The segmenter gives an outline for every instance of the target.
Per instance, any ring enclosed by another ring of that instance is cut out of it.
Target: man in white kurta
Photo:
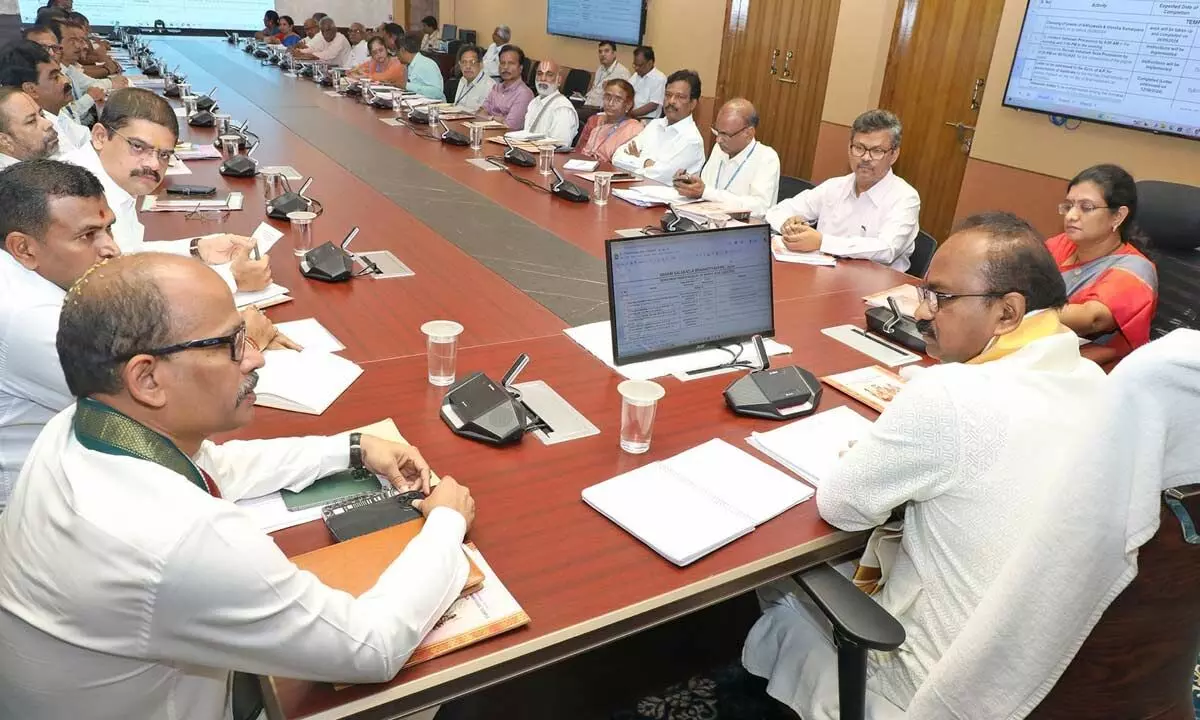
[[[700,97],[701,83],[699,76],[692,71],[682,70],[674,73],[669,77],[664,102],[664,117],[649,122],[639,135],[615,150],[612,160],[614,166],[669,185],[679,170],[692,174],[699,172],[705,161],[704,142],[694,122],[693,113]]]
[[[854,122],[848,156],[853,173],[828,180],[791,198],[783,200],[769,210],[765,218],[776,232],[781,233],[788,248],[800,252],[821,252],[840,257],[866,259],[903,271],[907,271],[919,229],[920,197],[915,189],[891,171],[899,155],[902,128],[899,119],[887,110],[871,110],[859,116]]]
[[[235,334],[229,344],[172,354],[170,372],[142,350],[208,337],[227,337],[241,325],[229,291],[211,270],[181,257],[146,254],[110,260],[69,295],[61,320],[59,347],[68,386],[82,399],[53,419],[35,444],[9,508],[0,518],[0,652],[0,716],[36,720],[71,718],[212,720],[231,717],[231,670],[335,682],[383,682],[392,678],[462,589],[469,570],[461,545],[475,511],[467,490],[446,478],[420,505],[426,524],[368,591],[357,598],[323,585],[312,574],[300,571],[233,501],[290,488],[298,491],[322,476],[354,465],[387,477],[396,487],[428,489],[429,469],[414,448],[363,434],[213,444],[206,436],[239,427],[253,418],[253,388],[263,355]],[[157,302],[189,311],[153,322],[138,318]],[[94,326],[130,328],[111,342],[95,340]],[[98,368],[86,360],[111,353],[123,358]],[[156,378],[152,392],[135,380],[148,374]]]
[[[370,56],[368,42],[366,38],[366,30],[362,23],[355,22],[350,25],[348,34],[349,44],[349,50],[345,59],[345,67],[355,68],[366,62]]]
[[[351,46],[349,40],[338,29],[335,21],[329,17],[321,18],[319,25],[321,42],[318,46],[315,40],[310,41],[306,49],[294,53],[297,58],[313,60],[330,63],[336,67],[346,67],[351,53]]]
[[[779,158],[774,149],[757,140],[758,113],[750,102],[742,98],[734,98],[722,107],[715,121],[716,141],[709,158],[698,178],[681,171],[673,178],[676,190],[686,197],[718,202],[732,209],[747,210],[756,217],[762,217],[777,200],[780,172]]]
[[[560,72],[560,67],[556,62],[547,60],[540,63],[537,70],[536,79],[537,95],[529,104],[525,116],[524,131],[538,134],[556,141],[559,147],[571,147],[579,127],[579,116],[573,105],[559,90],[558,84]]]
[[[927,289],[940,294],[924,300],[916,313],[931,354],[945,363],[917,373],[866,434],[844,456],[837,472],[816,490],[820,516],[840,529],[858,531],[881,525],[896,508],[904,508],[902,542],[888,578],[874,598],[903,624],[907,639],[896,653],[870,653],[867,702],[869,718],[898,718],[987,591],[1014,547],[1013,540],[1031,530],[1050,479],[1069,478],[1074,471],[1066,449],[1085,441],[1108,379],[1098,366],[1080,356],[1077,337],[1059,322],[1057,311],[1066,301],[1065,287],[1052,276],[1055,265],[1035,231],[1010,215],[994,214],[972,218],[936,254],[929,271]],[[747,638],[742,661],[750,672],[768,678],[768,692],[808,720],[837,719],[837,663],[828,623],[790,580],[759,591],[766,610]]]
[[[492,42],[486,49],[482,58],[483,72],[497,82],[500,80],[499,61],[500,52],[503,47],[511,42],[511,29],[506,25],[500,25],[495,28],[492,35]]]

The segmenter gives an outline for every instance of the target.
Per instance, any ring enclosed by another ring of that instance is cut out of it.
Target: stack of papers
[[[277,330],[298,344],[306,351],[311,351],[328,353],[339,352],[345,349],[344,345],[318,321],[314,317],[301,320],[274,324]]]
[[[775,260],[788,263],[831,267],[836,266],[836,257],[819,252],[797,252],[788,249],[780,236],[773,236],[772,241],[772,253]]]
[[[261,308],[265,308],[284,303],[291,300],[286,287],[273,283],[263,290],[255,292],[237,292],[234,297],[236,306],[240,310],[253,305]]]
[[[819,413],[764,433],[752,433],[746,442],[815,486],[832,476],[844,452],[871,430],[872,422],[845,406]]]
[[[176,147],[175,155],[178,159],[183,160],[220,159],[223,157],[214,145],[208,144],[202,144],[182,143]]]
[[[333,354],[316,350],[298,351],[282,349],[264,352],[264,367],[259,372],[259,382],[256,388],[256,405],[315,415],[321,415],[362,373],[362,369],[352,362]]]
[[[521,130],[519,131],[513,131],[505,133],[504,136],[512,140],[518,141],[531,142],[544,139],[546,136],[541,133],[537,133],[530,131]]]
[[[871,307],[889,307],[888,298],[893,298],[902,314],[912,318],[915,314],[920,303],[920,299],[917,287],[914,285],[904,284],[882,292],[866,296],[862,299]]]
[[[598,166],[598,161],[593,161],[577,159],[570,159],[563,166],[565,170],[572,171],[590,172],[595,170]]]
[[[165,173],[166,176],[172,176],[189,175],[193,173],[182,160],[177,156],[173,156],[169,162],[168,167]]]
[[[684,566],[750,532],[756,527],[812,496],[813,490],[748,454],[719,439],[715,439],[666,460],[646,465],[583,490],[582,498],[586,503],[676,565]]]
[[[244,199],[243,192],[231,192],[226,198],[189,199],[168,199],[153,195],[144,196],[141,211],[146,212],[190,212],[204,210],[242,210]]]
[[[646,184],[611,190],[613,195],[639,207],[664,206],[670,204],[682,204],[691,203],[696,201],[685,197],[678,193],[673,187],[662,185],[652,185]]]

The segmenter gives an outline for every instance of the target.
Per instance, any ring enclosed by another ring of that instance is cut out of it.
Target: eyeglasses
[[[925,285],[919,285],[917,288],[921,303],[926,305],[929,309],[930,313],[935,314],[939,311],[940,305],[957,299],[971,297],[999,298],[1005,296],[1009,292],[973,293],[951,293],[936,291]]]
[[[244,357],[247,340],[247,330],[244,322],[230,335],[190,341],[155,349],[143,350],[125,354],[113,359],[117,362],[124,362],[138,355],[150,355],[156,357],[162,357],[190,350],[211,348],[229,344],[231,362],[240,363]]]
[[[196,208],[187,212],[184,216],[184,220],[223,221],[230,216],[231,210],[227,208],[206,208],[202,209],[199,203]]]
[[[1059,214],[1065,216],[1074,208],[1078,208],[1082,214],[1090,214],[1096,210],[1109,208],[1109,206],[1103,205],[1097,205],[1090,201],[1085,200],[1076,202],[1069,201],[1065,201],[1056,206]]]
[[[889,147],[885,148],[881,147],[869,147],[856,143],[852,143],[850,147],[851,154],[855,157],[860,158],[868,156],[873,160],[881,160],[895,148]]]
[[[153,153],[157,160],[164,165],[169,164],[175,153],[174,149],[166,150],[157,149],[153,146],[145,142],[135,138],[130,138],[113,128],[105,126],[108,131],[122,138],[129,147],[132,154],[136,157],[142,158]]]
[[[714,126],[710,128],[712,135],[718,139],[724,138],[731,139],[749,129],[750,125],[747,125],[734,132],[730,133],[724,132],[718,129]]]

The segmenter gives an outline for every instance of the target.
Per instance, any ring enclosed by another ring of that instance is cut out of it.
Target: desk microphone
[[[694,232],[702,229],[699,224],[692,220],[681,215],[674,206],[668,204],[668,210],[662,217],[660,221],[661,228],[665,233],[684,232]]]
[[[207,94],[199,97],[196,102],[196,106],[198,110],[211,111],[216,104],[214,97],[218,89],[216,86]]]
[[[557,196],[573,202],[581,203],[585,203],[589,202],[589,197],[587,193],[574,183],[563,178],[558,169],[552,166],[551,169],[556,180],[551,185],[551,192]]]
[[[259,143],[260,139],[256,134],[248,130],[249,120],[247,119],[239,127],[230,127],[230,134],[234,134],[240,137],[239,144],[239,149],[247,149]]]
[[[469,146],[469,138],[461,133],[449,128],[444,120],[438,120],[444,131],[440,137],[443,143],[459,146]]]
[[[408,100],[401,98],[401,104],[408,109],[409,113],[408,118],[411,122],[421,124],[428,124],[428,112],[419,109],[412,105]]]
[[[187,118],[188,126],[207,128],[215,126],[215,119],[211,110],[198,110]],[[217,106],[214,105],[212,109],[217,109]]]
[[[307,277],[328,282],[338,282],[347,281],[354,277],[354,271],[353,264],[354,256],[346,249],[359,232],[359,227],[354,227],[340,245],[335,245],[331,242],[327,242],[307,252],[300,264],[302,274]]]
[[[238,177],[252,177],[256,175],[258,171],[258,162],[251,156],[258,146],[256,141],[249,149],[246,155],[236,155],[225,160],[219,168],[219,173],[225,176]]]
[[[286,220],[289,212],[309,211],[313,201],[305,196],[306,192],[313,182],[313,178],[309,177],[304,183],[298,192],[285,192],[268,203],[267,210],[269,218]]]
[[[502,140],[508,147],[503,156],[505,162],[522,167],[535,167],[537,163],[535,158],[531,154],[524,150],[513,145],[507,135],[502,135]]]

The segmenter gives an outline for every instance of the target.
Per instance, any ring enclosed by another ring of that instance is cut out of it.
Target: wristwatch
[[[199,246],[201,238],[197,237],[190,240],[189,251],[191,256],[200,259],[201,257]]]
[[[361,433],[357,432],[352,432],[349,436],[349,442],[350,446],[349,453],[349,467],[355,469],[360,469],[364,467],[361,445]]]

